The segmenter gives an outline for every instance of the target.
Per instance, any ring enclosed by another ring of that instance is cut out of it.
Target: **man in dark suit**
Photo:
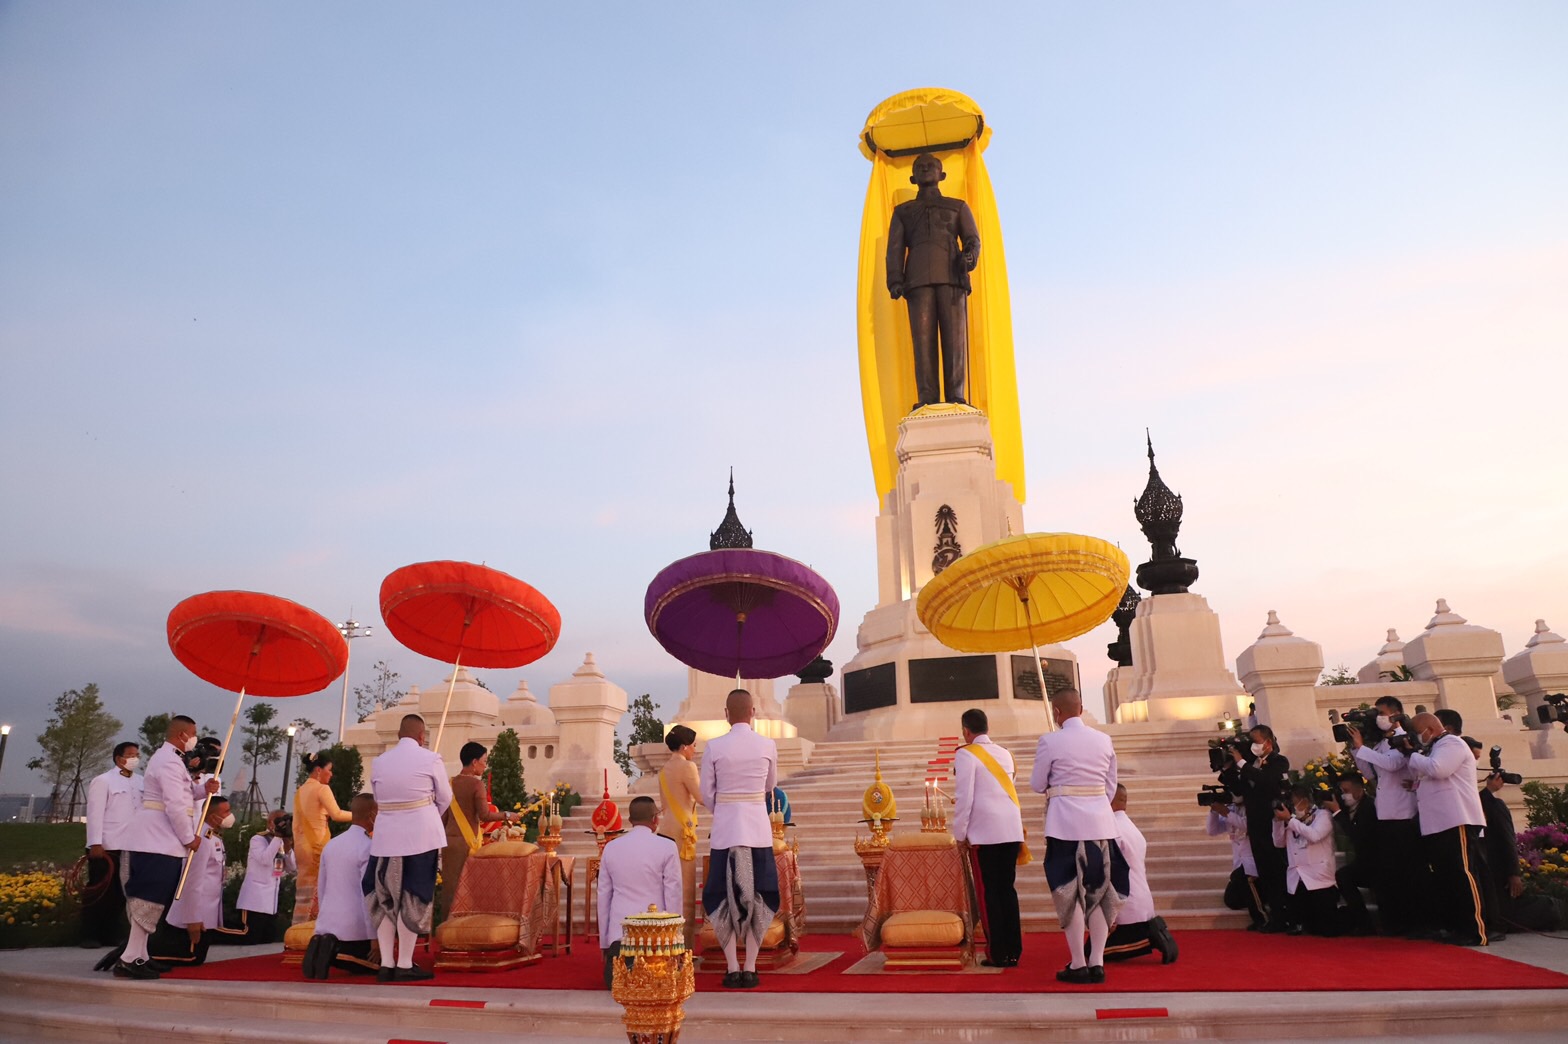
[[[965,201],[942,196],[939,185],[946,176],[937,157],[922,153],[913,163],[910,181],[919,187],[915,198],[896,207],[890,224],[886,263],[888,291],[893,298],[907,300],[913,347],[918,400],[914,408],[945,401],[966,404],[967,300],[971,288],[969,274],[977,265],[980,245],[975,219]],[[938,385],[939,333],[942,387]]]
[[[1352,859],[1336,871],[1336,883],[1345,904],[1348,931],[1354,934],[1370,934],[1372,929],[1371,919],[1360,891],[1363,886],[1377,890],[1383,883],[1377,871],[1378,822],[1375,802],[1367,799],[1364,781],[1360,776],[1348,776],[1338,780],[1338,796],[1325,801],[1323,807],[1333,814],[1334,821],[1349,839],[1352,847]],[[1384,907],[1380,895],[1379,908]]]

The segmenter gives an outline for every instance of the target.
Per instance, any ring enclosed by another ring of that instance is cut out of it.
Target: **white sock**
[[[142,928],[133,922],[130,926],[129,937],[123,951],[121,959],[128,964],[149,959],[148,946],[149,934]]]
[[[749,937],[746,941],[745,960],[742,970],[755,973],[759,946],[759,941],[753,938]]]
[[[1089,928],[1090,950],[1088,961],[1091,966],[1103,966],[1105,945],[1110,931],[1103,909],[1097,909],[1089,920]]]
[[[1064,927],[1064,931],[1069,950],[1069,967],[1080,968],[1085,966],[1084,945],[1084,913],[1081,906],[1074,906]]]
[[[727,971],[733,973],[740,970],[737,958],[735,941],[732,939],[722,944],[723,953],[726,961]]]
[[[381,967],[388,968],[393,968],[395,954],[394,943],[396,936],[396,923],[390,918],[384,918],[376,927],[380,955]]]
[[[396,930],[398,945],[397,967],[406,969],[413,967],[413,955],[417,940],[417,934],[412,930],[406,927],[399,921],[396,925]]]

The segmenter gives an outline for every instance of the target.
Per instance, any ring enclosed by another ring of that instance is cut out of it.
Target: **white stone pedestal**
[[[590,652],[569,681],[553,685],[549,692],[549,705],[559,727],[559,737],[553,780],[566,782],[587,799],[604,791],[604,770],[608,768],[609,792],[615,796],[627,794],[628,780],[613,761],[614,729],[629,707],[625,691],[607,680]]]
[[[800,736],[815,742],[821,742],[842,716],[842,710],[837,691],[831,684],[824,682],[798,683],[789,689],[785,703],[786,718],[797,729]]]
[[[1226,666],[1218,618],[1201,595],[1185,593],[1146,596],[1139,604],[1129,630],[1133,665],[1119,670],[1117,681],[1122,708],[1133,702],[1145,701],[1144,709],[1122,709],[1119,720],[1217,720],[1237,715],[1245,695],[1235,676]]]

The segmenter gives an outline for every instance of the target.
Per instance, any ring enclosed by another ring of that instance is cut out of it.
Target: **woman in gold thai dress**
[[[685,725],[673,725],[665,737],[672,754],[659,772],[661,809],[658,833],[675,841],[681,862],[683,909],[687,947],[692,948],[695,937],[695,865],[697,841],[697,807],[701,806],[699,772],[694,762],[696,733]]]
[[[347,823],[353,819],[351,813],[340,808],[329,785],[333,772],[330,753],[323,751],[306,757],[305,762],[309,770],[309,777],[297,790],[294,799],[294,847],[297,864],[296,894],[292,923],[298,924],[313,919],[318,874],[322,848],[331,837],[329,826],[331,822]]]

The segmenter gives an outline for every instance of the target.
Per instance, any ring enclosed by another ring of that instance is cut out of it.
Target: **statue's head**
[[[941,162],[935,155],[928,153],[922,153],[915,159],[911,169],[910,182],[918,186],[937,185],[946,178]]]

